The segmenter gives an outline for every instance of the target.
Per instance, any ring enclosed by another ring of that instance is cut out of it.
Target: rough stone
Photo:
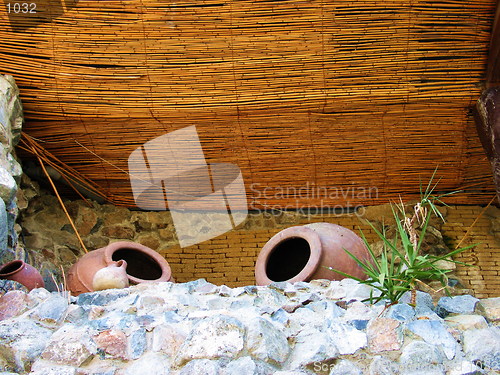
[[[133,229],[122,225],[115,225],[111,226],[103,227],[102,234],[105,236],[117,239],[130,240],[134,238],[134,234],[135,234]]]
[[[27,307],[29,300],[27,294],[21,291],[17,290],[12,290],[0,297],[0,320],[8,319],[19,315],[25,311]]]
[[[329,375],[363,375],[363,373],[361,369],[349,360],[342,360],[335,364],[331,370]]]
[[[5,203],[3,199],[0,199],[0,251],[4,251],[7,250],[8,244],[9,224],[6,209]]]
[[[408,322],[414,319],[416,314],[414,309],[409,305],[405,303],[399,303],[389,307],[385,317],[395,319],[402,322]]]
[[[426,320],[418,320],[412,322],[407,325],[407,329],[423,339],[427,343],[435,345],[441,348],[449,360],[454,359],[457,349],[457,342],[440,321]]]
[[[444,367],[442,364],[443,359],[438,349],[433,345],[420,341],[412,341],[404,349],[399,359],[400,365],[400,372],[403,374],[413,375],[432,374],[437,374],[444,375]]]
[[[263,362],[255,361],[249,356],[245,356],[237,359],[231,362],[221,371],[221,375],[232,375],[236,374],[241,375],[268,375],[275,374],[275,369],[269,365]]]
[[[56,365],[49,363],[36,363],[31,370],[30,375],[77,375],[77,368],[70,366],[66,366]]]
[[[28,320],[21,320],[19,321],[11,320],[0,321],[0,359],[4,364],[5,370],[22,371],[28,370],[33,362],[38,358],[45,348],[52,333],[50,330],[41,327],[37,325],[32,321]]]
[[[100,306],[105,305],[115,300],[125,297],[129,295],[129,290],[125,289],[111,289],[98,292],[93,292],[80,294],[77,298],[77,304],[82,306],[89,305],[96,305]]]
[[[177,362],[181,364],[187,361],[205,358],[209,359],[228,358],[235,358],[242,351],[244,346],[245,328],[241,322],[234,318],[224,315],[218,315],[201,320],[195,325],[190,334],[179,350],[177,356]]]
[[[119,330],[112,329],[100,332],[94,339],[97,346],[97,352],[104,353],[115,359],[127,359],[127,351],[128,343],[127,338],[124,332]]]
[[[170,375],[170,364],[169,357],[165,355],[160,353],[151,352],[146,354],[139,359],[130,363],[125,369],[124,375]]]
[[[480,375],[485,373],[482,369],[471,362],[464,360],[462,360],[454,366],[453,365],[447,373],[447,375]]]
[[[496,322],[500,321],[500,297],[496,297],[490,298],[480,300],[480,301],[476,306],[476,310],[484,316],[488,321],[492,322]]]
[[[484,317],[480,315],[457,315],[455,316],[450,316],[445,319],[445,323],[451,328],[457,329],[463,331],[471,329],[475,329],[488,328],[488,324]]]
[[[39,321],[48,325],[55,325],[61,322],[65,318],[66,312],[68,308],[68,299],[59,294],[53,294],[51,297],[44,301],[36,307],[30,315],[33,318],[39,320]]]
[[[160,351],[170,356],[174,358],[186,339],[187,334],[175,325],[167,324],[163,324],[154,328],[153,334],[153,338],[152,347],[153,351]]]
[[[373,353],[377,353],[385,351],[390,351],[399,350],[401,347],[403,339],[401,331],[399,328],[400,324],[398,320],[387,318],[378,318],[369,322],[367,329],[367,334],[369,346],[369,350]]]
[[[500,370],[500,328],[496,327],[491,327],[489,328],[474,330],[468,330],[464,332],[464,350],[468,359],[475,363],[479,363],[488,368],[495,370]]]
[[[416,302],[415,311],[417,316],[424,315],[428,314],[430,312],[434,312],[434,306],[432,298],[433,297],[429,294],[421,291],[417,291],[416,296]],[[411,300],[411,292],[406,292],[401,298],[399,302],[409,304]]]
[[[288,360],[288,368],[293,369],[302,369],[307,367],[307,366],[326,361],[336,358],[339,354],[338,350],[334,344],[331,341],[328,335],[315,329],[306,329],[298,333],[298,334],[295,338],[295,344]]]
[[[443,318],[451,314],[470,314],[474,312],[478,299],[469,295],[460,295],[462,296],[444,297],[440,298],[436,307],[435,312]]]
[[[338,350],[339,353],[343,355],[348,354],[352,354],[359,350],[367,345],[367,335],[363,332],[358,330],[352,326],[344,323],[336,322],[332,322],[329,328],[328,333],[332,341]]]
[[[133,359],[137,359],[144,353],[147,348],[147,344],[146,331],[144,328],[139,328],[141,329],[134,330],[130,335],[128,342],[128,348],[129,358]]]
[[[369,375],[399,375],[399,364],[393,361],[388,358],[381,356],[376,356],[372,361],[369,368]]]
[[[11,202],[15,196],[17,191],[17,184],[11,174],[8,170],[1,166],[0,167],[0,197],[7,205]]]
[[[218,362],[213,360],[203,359],[195,359],[186,364],[179,373],[179,375],[219,375],[221,372],[221,368]]]
[[[290,350],[286,335],[272,324],[272,323],[262,318],[258,318],[251,321],[248,326],[246,341],[248,351],[252,354],[252,356],[258,359],[275,365],[283,363],[288,357]]]
[[[97,352],[96,346],[90,335],[88,328],[84,327],[79,327],[71,325],[65,325],[52,335],[48,344],[41,356],[42,358],[59,364],[79,366],[90,357]]]

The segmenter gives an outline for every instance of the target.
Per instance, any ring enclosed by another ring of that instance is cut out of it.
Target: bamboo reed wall
[[[490,167],[477,138],[470,110],[480,94],[496,0],[388,0],[238,1],[188,0],[180,3],[161,0],[123,1],[80,1],[48,22],[30,25],[1,13],[0,32],[0,73],[14,75],[20,87],[26,118],[25,132],[38,140],[38,145],[87,180],[115,204],[134,205],[126,166],[128,155],[143,143],[171,131],[196,124],[207,161],[235,163],[241,168],[252,208],[266,207],[297,208],[308,206],[328,207],[383,203],[390,199],[415,197],[420,179],[428,179],[436,167],[441,178],[438,191],[465,190],[448,201],[455,203],[485,204],[495,195]]]

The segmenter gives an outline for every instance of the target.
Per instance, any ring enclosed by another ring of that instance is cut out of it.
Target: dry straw
[[[456,203],[487,203],[494,191],[490,168],[476,135],[469,109],[480,94],[496,0],[396,1],[190,1],[179,3],[154,0],[128,1],[81,1],[51,21],[20,30],[12,28],[6,14],[0,14],[0,65],[2,72],[14,75],[20,87],[26,118],[25,130],[53,163],[58,163],[73,179],[78,178],[115,204],[133,205],[127,162],[128,155],[141,144],[176,129],[196,124],[207,161],[236,163],[241,169],[253,207],[271,206],[293,208],[382,203],[403,193],[404,198],[416,197],[419,180],[427,180],[438,164],[442,179],[438,189],[445,191],[465,189],[450,200]]]

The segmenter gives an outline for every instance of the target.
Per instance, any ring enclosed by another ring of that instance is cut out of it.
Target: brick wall
[[[471,267],[458,265],[456,273],[463,282],[466,287],[474,290],[476,297],[480,298],[495,297],[500,296],[500,280],[499,276],[500,264],[500,242],[499,237],[494,236],[492,225],[492,219],[499,218],[497,214],[499,210],[492,207],[479,217],[484,208],[475,206],[455,206],[448,209],[447,222],[443,228],[443,233],[451,238],[452,242],[457,246],[461,240],[460,247],[467,246],[473,244],[479,244],[474,248],[459,254],[455,259],[472,265]],[[476,219],[477,220],[473,227],[469,229]],[[463,236],[469,231],[467,237]]]

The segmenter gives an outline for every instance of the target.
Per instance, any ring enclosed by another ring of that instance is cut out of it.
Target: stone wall
[[[0,298],[0,368],[3,374],[62,375],[292,375],[308,374],[333,375],[466,375],[497,374],[500,369],[500,298],[479,300],[469,295],[442,298],[434,305],[429,294],[418,292],[415,308],[408,304],[409,296],[403,296],[401,303],[385,308],[383,303],[371,305],[359,302],[370,295],[370,288],[349,279],[332,282],[320,280],[309,283],[275,283],[267,287],[246,286],[232,289],[225,286],[216,286],[202,279],[183,284],[161,283],[144,284],[128,288],[81,294],[75,298],[37,288],[28,294],[18,291],[11,291]]]
[[[390,216],[390,209],[387,205],[362,208],[356,213],[320,215],[316,213],[310,215],[294,212],[252,212],[240,227],[208,241],[184,248],[179,246],[171,216],[168,212],[152,212],[132,211],[124,208],[90,202],[90,206],[81,200],[66,201],[66,205],[87,248],[91,250],[105,246],[109,243],[122,240],[135,241],[156,250],[167,259],[172,269],[174,278],[181,283],[203,278],[217,285],[225,284],[233,287],[255,284],[254,269],[256,259],[263,245],[277,232],[290,226],[322,221],[339,224],[357,232],[361,228],[368,241],[374,244],[378,239],[376,234],[361,218],[377,223]],[[20,224],[22,228],[22,238],[37,267],[41,267],[49,284],[53,273],[57,280],[61,265],[65,270],[84,254],[68,221],[54,196],[38,188],[37,184],[24,176],[19,201],[21,207]],[[490,208],[488,212],[481,216],[462,244],[480,243],[476,248],[461,255],[461,260],[470,261],[472,256],[474,267],[459,266],[457,272],[464,287],[473,290],[476,296],[483,298],[499,296],[499,289],[494,276],[498,273],[499,265],[492,254],[500,250],[497,223],[499,216],[496,208]],[[451,249],[461,241],[468,228],[484,209],[477,206],[459,206],[441,209],[448,220],[444,226],[437,221],[432,224],[442,231],[446,243]]]
[[[16,258],[24,258],[24,253],[21,247],[18,247],[17,234],[15,224],[18,213],[17,199],[16,195],[22,172],[21,165],[17,162],[14,148],[20,139],[23,122],[22,106],[19,96],[19,90],[12,76],[4,76],[0,75],[0,199],[0,264],[7,262]],[[5,287],[5,282],[0,281],[0,289]]]

